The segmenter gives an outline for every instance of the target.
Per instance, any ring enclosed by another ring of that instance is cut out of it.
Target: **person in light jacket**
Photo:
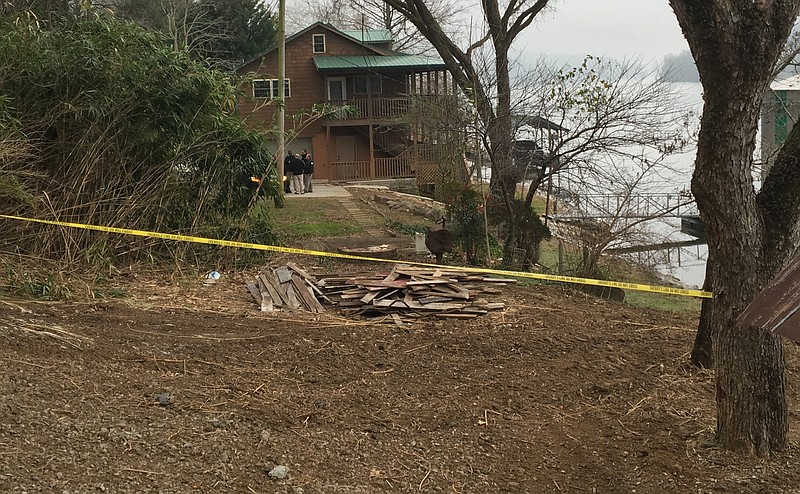
[[[313,185],[312,181],[314,169],[314,163],[311,154],[307,153],[304,149],[302,157],[304,164],[304,171],[303,178],[304,188],[304,192],[309,193],[313,193]]]

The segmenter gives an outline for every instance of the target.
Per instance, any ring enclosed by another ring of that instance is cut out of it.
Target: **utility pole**
[[[278,121],[278,144],[276,162],[278,172],[279,188],[279,193],[282,197],[284,193],[284,178],[285,174],[284,165],[285,145],[285,38],[285,0],[279,0],[278,30],[277,34],[278,46],[278,95],[276,99],[276,103],[278,107],[277,115]]]

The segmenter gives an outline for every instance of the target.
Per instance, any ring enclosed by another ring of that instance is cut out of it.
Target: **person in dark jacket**
[[[291,180],[292,176],[291,167],[291,162],[293,158],[293,154],[291,150],[287,150],[287,155],[284,160],[284,177],[286,177],[283,182],[284,188],[284,193],[291,193]]]
[[[309,193],[313,192],[313,186],[312,181],[314,169],[314,163],[311,155],[304,149],[301,157],[304,163],[304,172],[303,176],[304,192]]]
[[[304,194],[303,183],[304,163],[299,154],[295,154],[290,161],[290,168],[292,173],[291,186],[292,192],[295,194]]]

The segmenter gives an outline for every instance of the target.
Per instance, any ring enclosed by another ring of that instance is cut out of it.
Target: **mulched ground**
[[[374,493],[378,492],[523,493],[799,492],[797,448],[769,461],[740,459],[709,444],[715,422],[712,374],[686,365],[697,316],[635,309],[554,286],[515,286],[498,296],[508,309],[472,320],[431,320],[404,327],[347,319],[332,312],[321,315],[258,312],[243,283],[253,273],[225,274],[217,284],[206,286],[199,280],[177,283],[145,276],[118,280],[128,295],[126,299],[89,303],[0,300],[0,492],[41,492]],[[792,346],[788,350],[792,442],[798,441],[798,351]],[[267,473],[277,464],[290,468],[285,479],[272,479]]]

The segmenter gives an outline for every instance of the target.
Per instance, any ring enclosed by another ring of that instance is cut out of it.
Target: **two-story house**
[[[273,101],[283,87],[286,113],[285,127],[291,135],[297,116],[308,112],[314,105],[325,104],[341,107],[347,106],[348,111],[334,112],[305,126],[287,143],[287,149],[296,152],[306,148],[315,160],[315,178],[335,180],[358,180],[411,177],[422,159],[419,150],[425,146],[423,134],[403,116],[408,112],[411,96],[444,97],[454,94],[454,84],[441,61],[430,57],[411,55],[392,51],[390,33],[384,30],[344,31],[322,22],[318,22],[286,38],[286,64],[284,85],[277,80],[278,66],[277,48],[272,49],[245,63],[238,69],[238,73],[252,76],[251,96],[239,101],[239,109],[250,125],[267,130],[276,128],[276,106]]]

